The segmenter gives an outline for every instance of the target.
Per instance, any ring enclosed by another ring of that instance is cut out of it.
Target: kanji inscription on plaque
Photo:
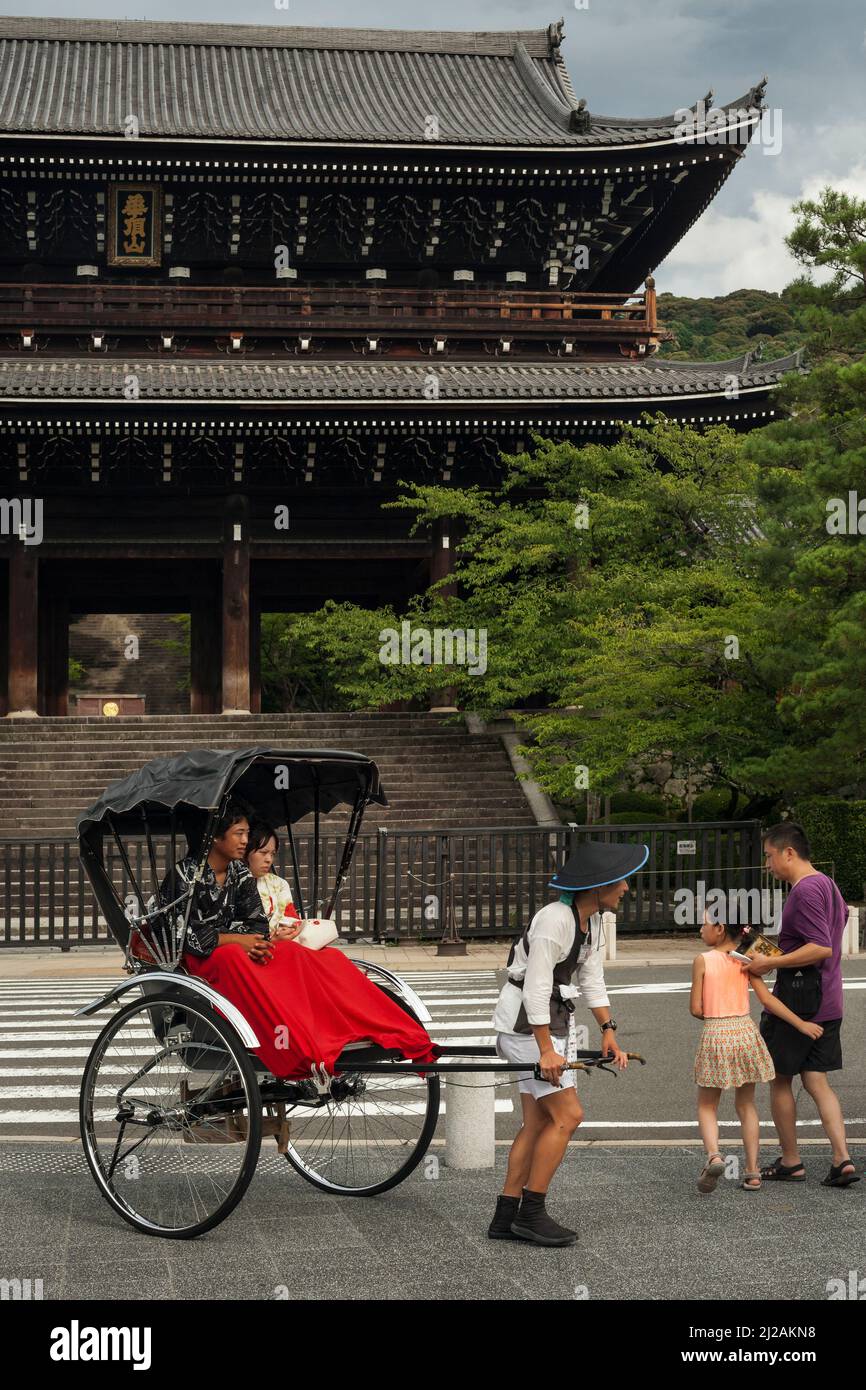
[[[161,238],[162,208],[161,189],[158,185],[117,183],[109,186],[109,218],[108,265],[156,267],[161,264]]]

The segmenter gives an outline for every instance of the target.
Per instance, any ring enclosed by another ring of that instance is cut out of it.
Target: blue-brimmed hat
[[[610,843],[589,839],[578,846],[551,879],[549,886],[562,891],[578,891],[610,885],[628,877],[644,866],[649,856],[649,847],[645,845]]]

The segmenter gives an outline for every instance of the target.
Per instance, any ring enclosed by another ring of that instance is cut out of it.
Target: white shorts
[[[525,1035],[501,1032],[496,1034],[496,1049],[499,1056],[505,1061],[535,1064],[540,1060],[540,1051],[533,1035]],[[517,1079],[520,1092],[528,1094],[536,1099],[556,1093],[565,1088],[575,1088],[575,1072],[571,1070],[562,1072],[562,1084],[560,1088],[542,1079],[535,1080],[531,1070],[524,1073],[510,1073],[511,1079]],[[566,1055],[567,1038],[563,1037],[552,1037],[551,1040],[556,1051],[562,1056]]]

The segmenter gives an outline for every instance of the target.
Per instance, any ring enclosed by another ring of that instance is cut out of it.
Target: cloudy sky
[[[565,54],[577,91],[597,113],[636,116],[664,114],[689,105],[713,88],[718,102],[740,98],[766,72],[773,125],[766,128],[763,146],[753,145],[712,206],[657,272],[658,290],[691,295],[719,295],[745,286],[779,290],[798,272],[782,242],[792,223],[790,204],[798,198],[815,196],[828,182],[866,198],[866,7],[861,0],[611,0],[550,0],[354,0],[162,0],[8,0],[4,8],[11,14],[240,23],[432,29],[538,29],[565,14]]]

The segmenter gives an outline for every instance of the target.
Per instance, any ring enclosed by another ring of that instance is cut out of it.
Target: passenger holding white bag
[[[269,923],[271,940],[298,940],[314,949],[320,949],[337,939],[338,933],[335,924],[317,919],[304,922],[294,902],[290,882],[273,872],[273,864],[279,848],[276,832],[262,820],[252,820],[245,855],[246,863],[256,881],[263,908]]]

